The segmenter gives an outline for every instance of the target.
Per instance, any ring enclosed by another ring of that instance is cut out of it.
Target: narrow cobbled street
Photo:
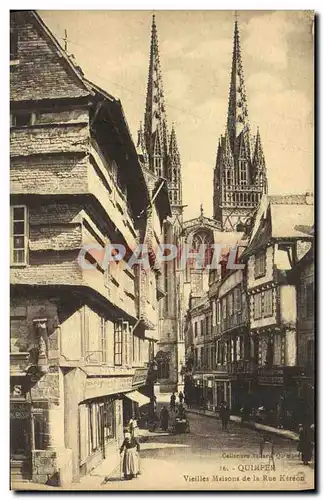
[[[101,484],[101,488],[106,489],[171,489],[206,489],[217,490],[241,488],[256,489],[260,483],[259,489],[308,489],[312,487],[313,465],[305,466],[300,462],[299,455],[296,449],[296,442],[276,436],[272,437],[274,445],[274,463],[270,458],[270,447],[266,443],[263,458],[260,457],[260,443],[263,435],[258,431],[243,427],[236,423],[230,423],[228,431],[222,431],[220,421],[202,415],[188,414],[190,422],[190,433],[174,435],[166,433],[151,433],[141,445],[141,474],[138,478],[131,481],[124,481],[120,479],[120,469],[117,470]],[[97,475],[96,480],[101,480]]]

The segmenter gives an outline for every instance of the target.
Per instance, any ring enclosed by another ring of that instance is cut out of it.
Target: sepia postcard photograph
[[[316,470],[315,284],[314,91],[315,13],[309,10],[28,10],[10,10],[10,417],[10,451],[10,489],[22,491],[294,491],[314,491]]]

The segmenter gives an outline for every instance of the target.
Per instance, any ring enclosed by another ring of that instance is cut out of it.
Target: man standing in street
[[[230,416],[230,411],[227,402],[223,401],[220,406],[220,409],[219,414],[222,424],[222,430],[227,430],[228,423]]]
[[[182,404],[184,399],[184,396],[181,390],[179,393],[179,400],[180,404]]]

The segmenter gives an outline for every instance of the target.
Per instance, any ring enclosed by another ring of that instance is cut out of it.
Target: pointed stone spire
[[[256,169],[265,169],[265,159],[259,130],[259,126],[257,129],[257,133],[256,137],[255,144],[253,159],[253,167]]]
[[[168,163],[168,168],[167,177],[169,185],[171,196],[171,205],[182,205],[182,192],[181,185],[182,187],[181,176],[181,163],[174,124],[172,124],[172,128],[170,138],[169,148]]]
[[[248,128],[248,119],[247,102],[243,71],[239,36],[238,23],[236,19],[234,30],[234,38],[232,62],[232,66],[230,88],[227,124],[227,128],[229,135],[230,142],[233,153],[235,149],[235,140],[244,129],[244,128]]]
[[[267,184],[266,165],[265,158],[261,141],[261,135],[260,137],[259,126],[257,132],[253,157],[252,165],[252,169],[254,180],[256,184],[263,188],[263,192],[267,193]]]
[[[173,163],[177,163],[180,167],[180,155],[177,143],[176,133],[175,131],[174,124],[172,124],[172,128],[170,137],[169,150],[169,156]]]
[[[232,151],[228,132],[226,130],[223,140],[223,146],[222,150],[223,156],[223,165],[228,168],[230,167],[234,168],[234,159]]]
[[[163,160],[167,153],[168,147],[168,138],[167,123],[161,70],[159,54],[157,31],[155,20],[155,15],[153,15],[152,22],[151,36],[150,55],[149,70],[144,121],[144,133],[146,148],[149,158],[150,168],[154,171],[158,170],[160,174],[164,174],[162,166]]]

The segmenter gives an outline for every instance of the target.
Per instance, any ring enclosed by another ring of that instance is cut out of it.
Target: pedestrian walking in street
[[[128,427],[129,427],[129,431],[132,437],[137,438],[138,436],[138,425],[136,417],[137,416],[133,413],[132,417],[129,422]]]
[[[219,415],[221,420],[222,426],[222,430],[227,430],[228,423],[230,418],[230,412],[229,407],[227,402],[223,401],[220,406]]]
[[[160,413],[160,424],[163,431],[167,431],[168,430],[169,420],[169,413],[166,407],[163,407]]]
[[[179,393],[179,400],[180,404],[182,404],[184,400],[184,396],[181,390]]]
[[[171,430],[171,432],[173,432],[175,431],[176,419],[176,414],[175,407],[170,407],[169,416],[169,426]]]
[[[175,409],[176,397],[174,393],[174,391],[171,395],[170,400],[170,408]]]
[[[123,471],[124,479],[130,480],[138,476],[139,472],[139,456],[140,446],[136,437],[132,437],[130,433],[125,433],[125,437],[122,445],[120,449],[120,455],[124,450],[123,465]]]
[[[241,416],[241,425],[242,425],[249,420],[250,411],[249,410],[248,406],[245,404],[244,403],[240,410]]]
[[[297,451],[301,452],[301,458],[304,465],[308,465],[312,458],[313,444],[313,432],[309,425],[305,424],[299,426],[299,442],[297,447]]]

